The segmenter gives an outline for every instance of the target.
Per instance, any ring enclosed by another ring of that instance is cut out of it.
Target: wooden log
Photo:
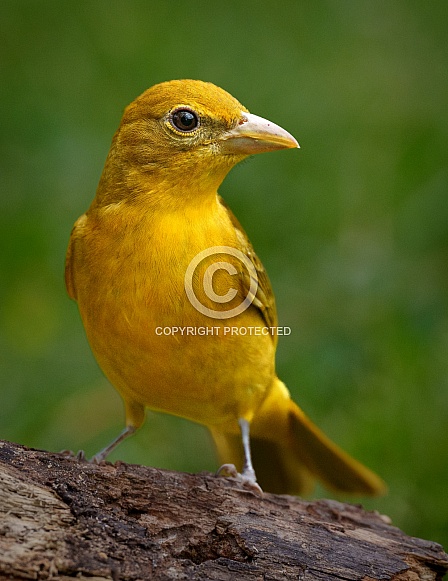
[[[441,580],[448,567],[448,558],[439,544],[410,537],[391,525],[388,518],[354,505],[329,500],[307,501],[295,497],[267,494],[260,497],[234,481],[204,473],[193,475],[122,463],[94,465],[64,455],[29,449],[9,442],[0,442],[0,579],[20,579],[159,580],[303,580]]]

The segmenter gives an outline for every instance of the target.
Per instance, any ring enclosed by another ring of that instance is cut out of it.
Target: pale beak
[[[224,134],[221,139],[221,151],[225,153],[240,155],[249,155],[277,150],[287,148],[300,148],[299,144],[293,136],[281,127],[259,116],[245,112],[243,112],[239,124],[233,129]]]

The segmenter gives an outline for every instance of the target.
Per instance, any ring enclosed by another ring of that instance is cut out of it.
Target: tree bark
[[[193,475],[122,463],[95,465],[63,455],[28,449],[16,444],[0,441],[0,579],[31,579],[148,580],[194,579],[201,580],[350,580],[440,580],[448,568],[448,560],[440,545],[408,536],[389,524],[388,518],[353,505],[327,500],[308,502],[295,497],[266,494],[259,496],[234,481],[204,473]]]

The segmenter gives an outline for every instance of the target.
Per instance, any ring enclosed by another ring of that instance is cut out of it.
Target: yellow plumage
[[[95,198],[89,210],[74,225],[67,254],[66,281],[69,295],[77,301],[89,341],[100,366],[125,401],[127,430],[96,457],[102,460],[118,442],[143,423],[145,407],[178,415],[209,427],[223,461],[236,463],[248,479],[254,481],[247,439],[249,424],[256,473],[262,486],[268,491],[302,493],[316,477],[335,489],[374,495],[385,490],[381,479],[332,444],[290,399],[288,391],[275,375],[274,359],[277,338],[274,331],[264,332],[277,324],[275,304],[269,280],[241,226],[216,192],[229,169],[249,154],[297,146],[293,137],[276,125],[252,115],[228,93],[209,83],[186,80],[163,83],[146,91],[127,108],[113,142]],[[213,253],[199,264],[192,282],[192,291],[204,308],[219,314],[214,319],[196,309],[186,291],[185,272],[198,254],[216,246],[236,249],[249,259],[255,273],[251,278],[238,257],[224,253]],[[231,319],[226,318],[227,309],[238,306],[247,295],[255,275],[258,285],[249,307]],[[217,328],[213,334],[163,334],[159,330],[172,327]],[[228,302],[214,301],[204,287],[203,277],[211,272],[214,297],[233,296]],[[258,329],[258,334],[229,334],[224,331],[229,326]],[[239,429],[243,430],[244,451]]]

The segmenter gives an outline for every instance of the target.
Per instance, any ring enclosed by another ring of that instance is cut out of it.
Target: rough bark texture
[[[352,505],[326,500],[307,502],[294,497],[266,494],[260,497],[231,480],[206,474],[191,475],[120,463],[97,466],[62,455],[28,449],[8,442],[0,442],[0,579],[35,579],[144,580],[148,579],[251,580],[317,579],[322,580],[393,580],[441,579],[448,568],[447,556],[439,545],[407,536],[389,523],[387,518]]]

